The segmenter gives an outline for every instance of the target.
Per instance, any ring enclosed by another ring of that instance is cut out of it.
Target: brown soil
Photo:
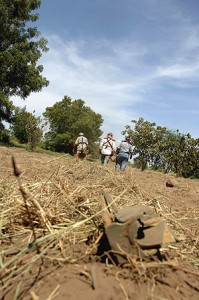
[[[148,171],[143,172],[133,168],[129,165],[124,173],[115,172],[114,163],[110,162],[108,167],[101,166],[98,161],[94,162],[90,161],[75,163],[75,159],[69,155],[65,155],[58,157],[37,153],[32,153],[22,149],[0,147],[0,210],[1,214],[0,227],[0,265],[2,269],[0,291],[0,299],[30,299],[34,300],[53,299],[84,299],[115,300],[124,299],[145,300],[188,299],[195,300],[199,299],[199,244],[198,240],[199,224],[199,180],[176,178],[171,174]],[[131,204],[142,203],[152,207],[165,218],[176,238],[177,242],[161,250],[164,255],[164,260],[139,261],[133,258],[128,260],[123,266],[115,266],[108,258],[104,259],[98,255],[100,236],[102,236],[102,223],[100,211],[101,207],[100,200],[103,190],[107,190],[119,208]],[[13,174],[11,159],[13,154],[22,172],[19,182]],[[34,222],[36,236],[43,239],[37,248],[32,247],[31,242],[34,234],[31,223]],[[19,187],[23,193],[25,189],[26,204],[29,208],[30,217]],[[168,179],[174,182],[174,186],[169,188],[166,184]],[[73,230],[62,233],[72,226]],[[35,199],[33,210],[33,199]]]

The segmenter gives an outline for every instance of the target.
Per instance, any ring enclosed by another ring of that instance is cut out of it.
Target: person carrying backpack
[[[114,140],[113,135],[110,131],[110,133],[108,133],[106,137],[103,139],[102,140],[100,144],[99,149],[101,156],[101,164],[107,165],[106,164],[108,163],[111,156],[112,155],[114,154],[116,150],[115,139]]]
[[[76,158],[76,162],[78,162],[80,157],[84,160],[86,159],[89,148],[88,143],[88,139],[83,135],[85,134],[81,132],[77,138],[74,145],[73,150],[73,154],[76,150],[77,151]]]
[[[124,140],[120,144],[117,148],[116,153],[118,154],[117,156],[116,165],[116,169],[122,171],[122,172],[125,171],[127,163],[128,163],[129,157],[131,160],[132,156],[133,148],[131,144],[131,140],[129,136],[126,136]]]

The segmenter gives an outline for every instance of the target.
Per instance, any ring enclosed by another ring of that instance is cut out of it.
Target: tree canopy
[[[139,118],[139,120],[131,120],[134,125],[134,129],[129,125],[124,126],[126,129],[121,133],[126,134],[130,134],[134,148],[133,153],[134,151],[136,165],[143,170],[149,166],[156,170],[164,170],[165,172],[172,171],[178,176],[190,177],[194,177],[199,178],[199,139],[193,139],[190,134],[182,134],[178,131],[180,130],[172,131],[164,127],[158,126],[153,122],[146,121],[142,118]]]
[[[30,150],[34,150],[41,140],[43,133],[43,126],[42,121],[40,117],[35,117],[34,114],[26,111],[26,107],[21,108],[17,107],[15,107],[14,112],[14,114],[12,122],[10,128],[11,133],[18,139],[19,143],[29,143]]]
[[[47,107],[45,113],[43,114],[47,121],[49,125],[49,132],[45,135],[47,148],[55,151],[72,152],[73,145],[76,139],[80,132],[83,132],[88,139],[90,144],[97,142],[102,133],[100,127],[102,124],[103,120],[101,115],[93,111],[90,107],[86,106],[84,101],[80,99],[73,101],[70,97],[66,96],[60,102],[56,102],[52,107]]]
[[[11,101],[9,101],[7,97],[0,91],[0,133],[4,128],[3,121],[11,122],[12,118],[12,117],[14,106]]]
[[[49,83],[41,74],[43,67],[42,65],[37,65],[37,61],[41,56],[43,51],[48,51],[46,46],[47,42],[44,38],[37,39],[40,34],[36,27],[30,27],[30,22],[35,22],[39,17],[38,13],[33,14],[32,11],[40,8],[41,0],[0,0],[0,79],[0,90],[7,96],[17,95],[25,99],[30,93],[39,91]]]
[[[43,52],[47,51],[47,41],[43,38],[38,38],[40,34],[36,27],[31,27],[31,22],[35,22],[39,17],[38,13],[31,13],[40,7],[41,1],[39,0],[0,0],[0,81],[0,130],[2,131],[3,126],[2,121],[10,122],[12,113],[12,102],[8,99],[12,96],[19,96],[24,99],[32,92],[40,91],[43,87],[48,85],[48,82],[46,78],[42,76],[43,66],[37,64],[37,63]]]
[[[131,137],[133,142],[134,148],[134,155],[138,155],[137,162],[139,161],[139,165],[143,171],[146,167],[148,162],[152,160],[152,157],[154,157],[154,145],[160,140],[161,136],[160,132],[164,132],[165,129],[160,127],[156,128],[156,123],[147,121],[140,117],[138,121],[132,119],[132,123],[134,123],[134,129],[131,129],[131,126],[127,125],[126,128],[127,129],[123,132],[125,135],[126,131]]]

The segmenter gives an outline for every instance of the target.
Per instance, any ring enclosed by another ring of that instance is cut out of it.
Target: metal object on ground
[[[151,213],[153,211],[150,207],[139,204],[137,204],[133,206],[127,206],[119,210],[115,215],[117,221],[123,223],[127,221],[131,218],[135,218],[138,219],[142,217],[142,216],[148,214],[146,213]]]
[[[118,263],[121,264],[125,262],[130,258],[136,258],[147,259],[157,254],[160,248],[175,242],[175,238],[164,220],[157,214],[154,211],[151,207],[139,204],[126,207],[118,210],[114,202],[106,192],[103,192],[104,198],[102,202],[103,212],[103,218],[105,229],[105,233],[108,239],[111,248]]]

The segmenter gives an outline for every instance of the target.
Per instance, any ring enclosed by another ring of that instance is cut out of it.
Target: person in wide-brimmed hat
[[[73,148],[73,153],[74,153],[76,149],[77,152],[76,157],[76,161],[78,162],[80,157],[84,160],[86,159],[88,151],[89,151],[88,139],[84,136],[84,133],[80,132],[79,135],[76,140]]]

